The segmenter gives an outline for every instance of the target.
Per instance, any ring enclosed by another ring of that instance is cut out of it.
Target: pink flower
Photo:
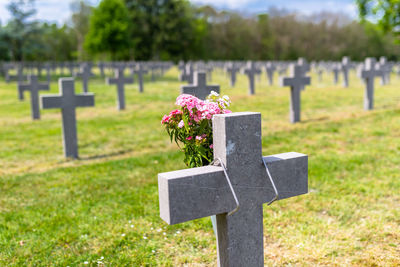
[[[209,146],[211,150],[212,148],[213,150],[213,144],[212,144]]]
[[[189,141],[192,140],[193,137],[191,136],[190,136],[185,139]]]
[[[224,110],[224,114],[228,114],[233,112],[230,110]]]
[[[171,117],[167,115],[164,115],[162,119],[161,124],[167,124],[169,121]]]
[[[200,136],[196,136],[196,140],[201,141],[203,138]]]
[[[178,125],[179,128],[183,128],[184,126],[184,122],[185,121],[181,120]]]
[[[172,117],[176,115],[182,114],[182,111],[177,109],[172,111],[171,111],[169,115],[170,116]]]

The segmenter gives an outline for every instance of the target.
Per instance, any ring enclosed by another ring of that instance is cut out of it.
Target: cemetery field
[[[41,110],[41,121],[31,121],[28,93],[23,103],[17,99],[17,84],[0,82],[0,266],[216,266],[216,244],[210,219],[206,218],[173,226],[169,226],[159,218],[157,174],[184,168],[183,156],[175,144],[171,144],[167,134],[160,124],[162,116],[174,108],[174,102],[179,93],[178,69],[173,68],[163,77],[152,83],[147,76],[142,95],[138,93],[137,83],[126,86],[126,110],[119,112],[116,108],[116,87],[105,85],[104,79],[94,78],[89,84],[89,91],[95,93],[95,107],[77,109],[79,148],[80,160],[64,160],[61,138],[61,116],[59,110]],[[264,244],[265,266],[297,265],[301,266],[400,266],[400,79],[392,75],[391,85],[381,86],[376,79],[375,111],[363,111],[364,84],[352,73],[348,90],[333,84],[333,76],[325,74],[321,84],[315,74],[310,85],[302,93],[302,122],[294,125],[289,123],[289,88],[267,85],[265,72],[256,84],[256,96],[248,96],[247,78],[240,74],[235,88],[230,88],[228,76],[215,70],[211,84],[221,84],[221,91],[232,98],[232,111],[256,111],[262,113],[263,154],[268,155],[294,151],[309,155],[309,194],[276,202],[270,206],[264,206]],[[52,82],[50,93],[58,93],[57,82]],[[81,92],[81,82],[76,81],[76,92]]]

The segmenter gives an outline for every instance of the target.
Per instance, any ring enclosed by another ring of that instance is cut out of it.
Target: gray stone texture
[[[171,225],[213,215],[216,215],[217,231],[218,266],[264,266],[263,237],[263,204],[268,202],[276,196],[263,164],[262,157],[261,132],[261,113],[244,112],[213,116],[214,157],[222,160],[227,169],[228,174],[240,204],[239,210],[230,216],[226,214],[236,208],[236,204],[221,167],[209,166],[166,173],[162,173],[158,175],[160,214],[161,218]],[[308,193],[308,156],[300,153],[292,152],[264,157],[279,192],[279,200]]]
[[[78,145],[77,136],[76,113],[76,107],[87,107],[94,106],[94,94],[91,93],[75,94],[74,82],[74,78],[61,78],[59,81],[59,87],[60,95],[45,95],[41,96],[41,105],[43,109],[49,109],[60,108],[62,113],[63,144],[65,157],[70,158],[78,158]]]

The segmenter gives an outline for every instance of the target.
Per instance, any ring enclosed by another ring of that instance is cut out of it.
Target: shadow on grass
[[[130,149],[128,150],[121,150],[119,151],[106,154],[96,155],[88,157],[80,157],[79,160],[82,161],[87,161],[91,160],[100,159],[111,157],[117,156],[129,153],[133,151],[134,150]]]

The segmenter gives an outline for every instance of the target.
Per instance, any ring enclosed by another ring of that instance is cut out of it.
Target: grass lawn
[[[172,68],[165,76],[152,83],[147,80],[144,93],[139,95],[137,84],[126,86],[126,111],[118,112],[116,108],[116,86],[106,86],[103,79],[92,79],[88,89],[96,94],[96,107],[77,109],[80,161],[64,160],[61,139],[61,115],[59,110],[41,110],[42,120],[33,122],[30,117],[29,93],[24,102],[17,101],[17,84],[0,82],[0,266],[216,266],[216,244],[210,220],[206,218],[170,227],[159,218],[157,184],[157,173],[185,168],[182,155],[168,137],[160,124],[161,116],[174,108],[174,102],[179,92],[178,71]],[[313,76],[313,84],[302,93],[302,122],[294,125],[289,124],[289,88],[267,85],[265,73],[257,84],[255,96],[247,96],[247,79],[240,74],[236,88],[230,88],[227,76],[218,71],[213,74],[213,83],[220,84],[222,92],[232,97],[232,111],[257,111],[262,113],[263,125],[263,155],[294,151],[309,154],[309,194],[277,202],[264,208],[264,235],[265,265],[270,266],[400,266],[400,80],[393,75],[391,85],[381,87],[376,80],[375,111],[363,111],[363,85],[353,73],[348,90],[333,85],[333,76],[325,74],[322,84]],[[52,82],[51,93],[58,93],[57,82]],[[76,81],[76,91],[81,92],[81,82]]]

